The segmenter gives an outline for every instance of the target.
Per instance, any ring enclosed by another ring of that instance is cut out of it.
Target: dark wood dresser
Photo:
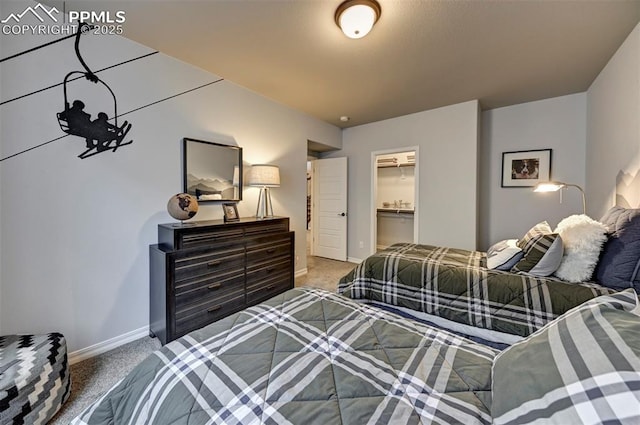
[[[150,334],[159,338],[163,345],[189,332],[290,289],[294,287],[294,232],[289,231],[289,218],[277,217],[269,219],[243,218],[239,221],[226,223],[222,220],[204,221],[183,224],[175,223],[158,225],[158,244],[150,246]]]

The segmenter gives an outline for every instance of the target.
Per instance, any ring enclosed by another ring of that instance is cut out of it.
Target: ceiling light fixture
[[[379,4],[376,0],[346,0],[337,9],[335,15],[335,22],[347,37],[355,39],[362,38],[368,34],[381,15],[381,8]]]

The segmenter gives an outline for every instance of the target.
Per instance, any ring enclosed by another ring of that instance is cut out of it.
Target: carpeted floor
[[[70,398],[65,404],[60,412],[50,421],[48,425],[66,425],[92,402],[96,400],[114,384],[123,378],[136,365],[154,351],[160,347],[159,340],[147,337],[129,343],[96,357],[75,364],[71,366],[72,389]],[[337,261],[316,257],[307,257],[307,264],[308,273],[296,279],[295,286],[308,286],[321,288],[331,291],[336,291],[338,280],[356,266],[351,263]]]
[[[307,257],[307,274],[296,279],[295,286],[307,286],[321,288],[330,291],[335,292],[337,288],[337,284],[340,279],[355,267],[355,264],[351,263],[332,260],[319,257],[310,257]]]

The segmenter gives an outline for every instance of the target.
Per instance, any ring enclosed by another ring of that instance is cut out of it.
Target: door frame
[[[311,185],[310,189],[308,181],[306,186],[307,190],[307,196],[311,196],[311,215],[310,226],[305,233],[306,237],[311,239],[306,241],[309,248],[309,255],[314,257],[314,249],[315,227],[314,218],[316,214],[314,200],[315,202],[315,190],[314,186],[315,182],[315,178],[314,174],[315,168],[313,163],[317,158],[309,159],[308,157],[307,162],[307,173],[309,173],[311,177]]]
[[[414,171],[415,178],[414,191],[414,214],[413,243],[418,243],[419,235],[419,183],[419,146],[404,147],[373,151],[371,154],[371,193],[370,210],[371,214],[370,239],[370,251],[369,255],[373,255],[377,250],[377,173],[378,169],[376,160],[377,156],[403,152],[414,151],[416,156]]]
[[[319,190],[319,184],[317,176],[317,167],[318,161],[327,160],[344,159],[346,164],[346,193],[344,219],[346,223],[344,235],[345,241],[345,259],[340,261],[348,261],[348,222],[349,218],[348,207],[348,185],[349,183],[348,160],[347,156],[340,157],[318,158],[312,161],[312,203],[312,216],[311,221],[312,223],[310,255],[317,256],[316,242],[318,242],[319,226],[320,221],[319,218],[318,206]]]

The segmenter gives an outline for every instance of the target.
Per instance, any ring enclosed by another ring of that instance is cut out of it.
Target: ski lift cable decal
[[[181,92],[158,100],[145,105],[120,114],[120,118],[121,117],[146,108],[163,102],[180,96],[212,85],[225,80],[221,78],[187,90]],[[24,150],[0,159],[0,162],[16,157],[20,155],[38,148],[49,144],[62,139],[66,138],[69,134],[64,135],[31,147]]]
[[[0,102],[0,106],[5,105],[12,102],[43,92],[47,90],[55,88],[64,84],[63,82],[46,87],[42,88],[32,92],[27,93],[5,101]],[[146,54],[130,59],[108,66],[95,71],[95,74],[123,65],[142,59],[143,59],[156,54],[160,52],[155,51],[150,53]],[[69,83],[77,80],[83,78],[83,76],[79,76],[74,78],[69,79]]]

